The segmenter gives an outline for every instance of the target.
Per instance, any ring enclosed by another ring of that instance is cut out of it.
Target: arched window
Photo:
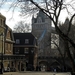
[[[41,17],[39,17],[38,16],[37,23],[41,23],[42,21]]]

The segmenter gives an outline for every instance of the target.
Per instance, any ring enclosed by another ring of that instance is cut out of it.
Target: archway
[[[54,72],[58,71],[56,72],[61,71],[61,64],[57,61],[55,61],[50,65],[51,71],[56,71]]]
[[[41,61],[40,60],[39,65],[41,69],[41,71],[46,71],[47,70],[48,62],[46,61]]]

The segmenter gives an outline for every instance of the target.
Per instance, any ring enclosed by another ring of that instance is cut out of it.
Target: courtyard
[[[33,72],[27,71],[29,72],[6,72],[1,75],[71,75],[71,73],[69,72],[65,72],[61,73],[57,72]]]

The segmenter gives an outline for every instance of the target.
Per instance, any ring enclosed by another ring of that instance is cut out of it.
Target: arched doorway
[[[58,71],[57,72],[60,71],[61,71],[61,64],[57,61],[54,62],[50,65],[51,71],[56,71],[54,72]]]
[[[46,71],[47,70],[48,62],[46,61],[41,61],[40,60],[39,65],[41,69],[41,71]]]

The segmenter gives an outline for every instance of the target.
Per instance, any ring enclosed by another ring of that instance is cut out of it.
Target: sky
[[[22,16],[21,18],[19,14],[20,14],[19,10],[20,11],[17,7],[14,12],[13,14],[12,11],[12,7],[10,11],[9,9],[9,5],[10,6],[12,0],[7,0],[9,1],[5,3],[0,9],[0,13],[6,17],[6,23],[12,30],[17,23],[18,22],[23,20],[27,23],[31,23],[31,18],[29,17],[25,19],[23,19]],[[59,21],[60,21],[64,22],[66,17],[68,16],[67,13],[66,11],[65,13],[65,9],[61,14]],[[17,0],[13,0],[15,1]],[[8,10],[9,10],[9,11],[8,12]]]
[[[15,11],[17,12],[14,12],[13,18],[12,15],[13,14],[10,10],[10,12],[6,12],[5,8],[4,11],[2,8],[1,13],[1,14],[5,16],[6,18],[6,23],[9,27],[13,29],[14,25],[19,21],[20,21],[19,12]]]
[[[23,20],[27,23],[27,22],[30,23],[31,23],[31,19],[29,18],[23,19],[20,15],[20,10],[17,8],[15,8],[14,14],[12,11],[12,7],[9,11],[9,7],[11,3],[12,2],[9,2],[13,0],[7,0],[9,1],[5,3],[0,9],[0,13],[6,17],[6,23],[13,31],[14,26],[20,21],[24,21]]]
[[[1,11],[2,12],[0,13],[6,17],[6,23],[12,30],[16,24],[20,21],[25,21],[26,23],[29,22],[30,24],[31,20],[29,18],[25,19],[23,19],[19,16],[20,12],[19,11],[15,11],[13,14],[11,11],[6,12],[6,11],[2,9]],[[13,16],[13,17],[12,18],[12,16]]]
[[[19,20],[20,20],[19,13],[16,9],[14,13],[14,15],[10,9],[9,11],[9,5],[8,7],[9,3],[9,2],[5,4],[4,3],[3,7],[0,8],[0,13],[6,17],[6,23],[12,30],[14,26]]]

